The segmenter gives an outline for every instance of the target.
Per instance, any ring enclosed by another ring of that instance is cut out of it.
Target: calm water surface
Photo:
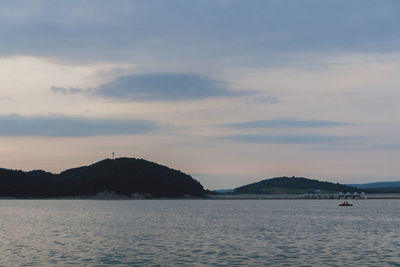
[[[322,265],[335,266],[400,266],[400,200],[365,200],[353,201],[354,207],[338,207],[339,200],[140,200],[106,201],[84,200],[0,200],[0,266],[39,266],[54,265],[107,266],[111,265],[130,266],[222,265],[231,266],[316,266]]]

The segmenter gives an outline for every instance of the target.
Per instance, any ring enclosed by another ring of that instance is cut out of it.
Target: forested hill
[[[27,172],[5,169],[0,169],[0,197],[59,197],[82,196],[91,196],[104,191],[113,192],[119,195],[126,196],[130,196],[135,193],[144,194],[149,194],[154,197],[178,197],[186,195],[195,196],[203,196],[205,192],[201,184],[190,176],[179,171],[151,162],[142,159],[128,158],[119,158],[114,160],[106,159],[91,165],[67,170],[58,174],[54,174],[39,170]]]
[[[326,182],[300,177],[277,177],[275,178],[267,179],[262,181],[250,184],[234,189],[234,193],[239,194],[282,194],[299,193],[297,194],[306,193],[315,190],[321,190],[321,192],[331,193],[336,192],[353,192],[360,191],[360,189],[353,187],[336,183]]]

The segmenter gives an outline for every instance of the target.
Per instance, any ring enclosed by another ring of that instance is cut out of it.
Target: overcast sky
[[[42,169],[54,172],[95,162],[111,156],[144,158],[189,173],[209,189],[232,188],[275,176],[301,176],[336,182],[348,183],[399,180],[400,136],[400,2],[396,0],[375,1],[363,0],[245,0],[231,0],[51,1],[13,1],[0,1],[0,167],[25,170]]]

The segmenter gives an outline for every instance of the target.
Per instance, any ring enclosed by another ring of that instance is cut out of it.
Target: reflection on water
[[[290,265],[302,266],[319,265],[340,266],[346,265],[375,266],[400,266],[400,223],[399,200],[366,200],[354,201],[354,207],[338,207],[339,200],[143,200],[105,201],[83,200],[0,200],[0,265],[102,265],[230,265],[262,265],[275,266]]]

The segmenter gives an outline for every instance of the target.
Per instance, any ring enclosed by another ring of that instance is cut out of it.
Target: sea
[[[183,199],[181,200],[0,200],[0,266],[190,266],[400,266],[400,200],[353,200],[354,207],[339,207],[340,200],[201,200]]]

